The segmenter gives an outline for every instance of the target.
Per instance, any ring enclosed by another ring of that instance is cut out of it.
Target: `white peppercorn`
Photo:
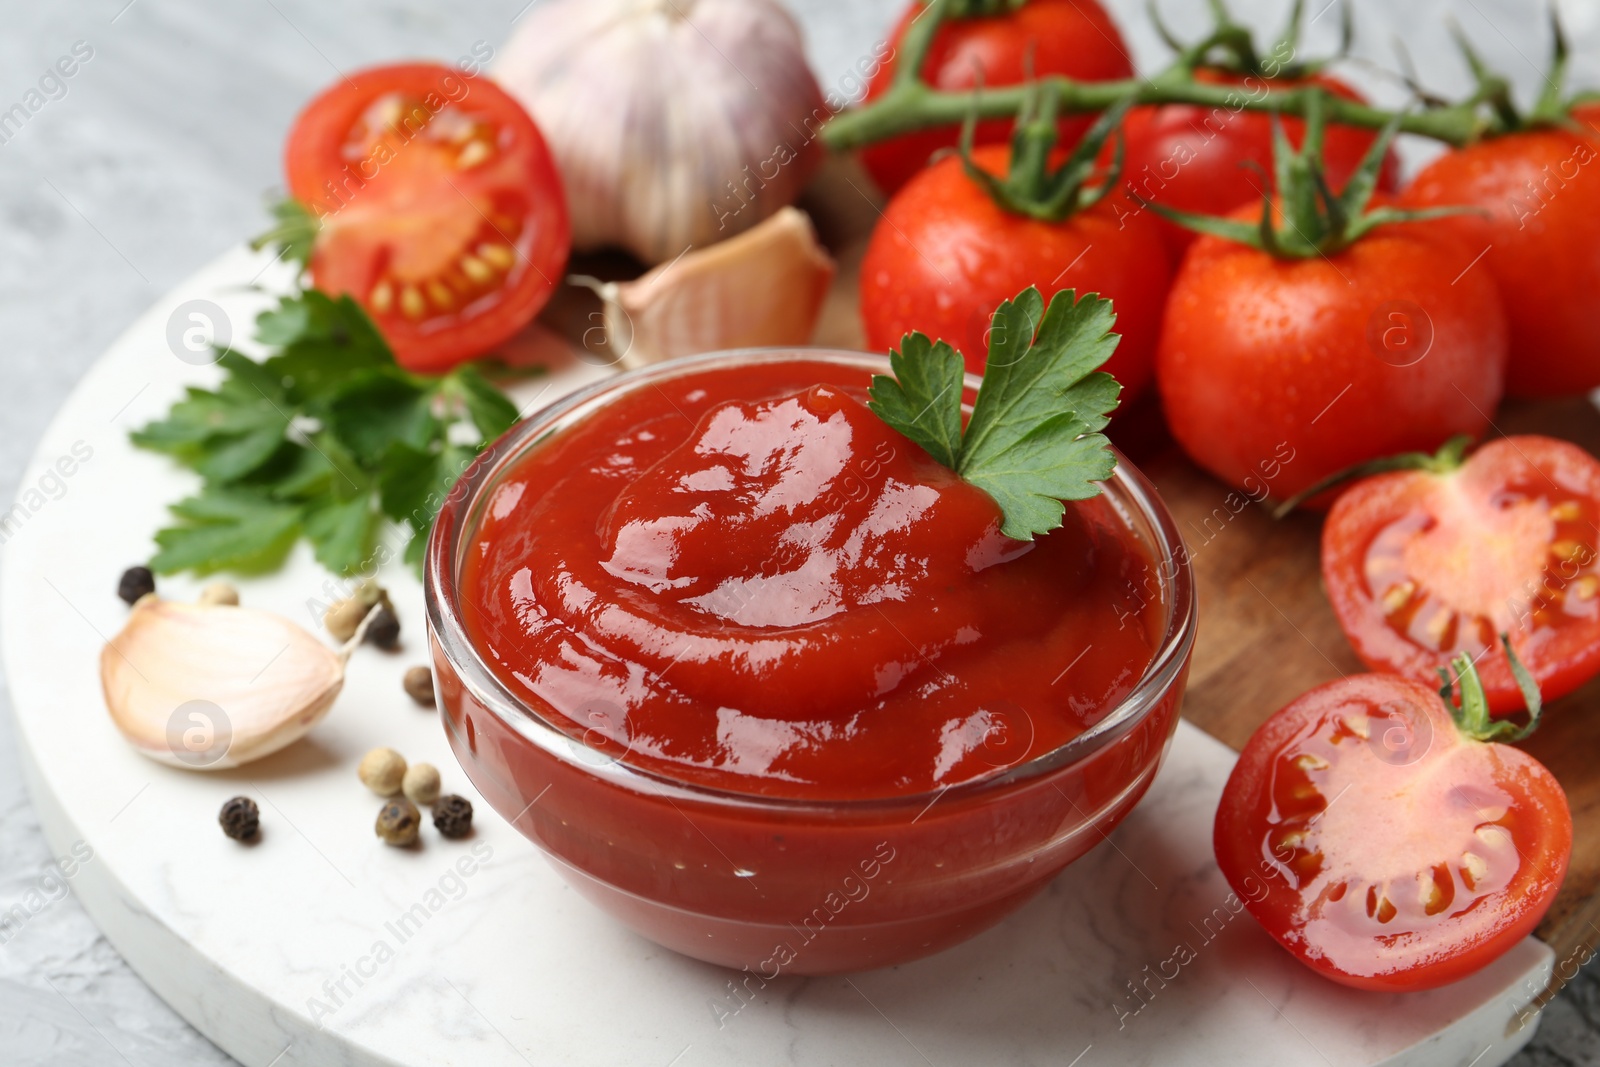
[[[391,748],[377,748],[368,752],[362,759],[358,769],[358,775],[363,783],[376,794],[383,797],[390,797],[400,792],[407,765],[402,755]]]
[[[441,790],[441,774],[433,765],[426,763],[417,763],[407,767],[403,776],[401,789],[404,795],[415,803],[421,806],[431,805],[439,798]]]

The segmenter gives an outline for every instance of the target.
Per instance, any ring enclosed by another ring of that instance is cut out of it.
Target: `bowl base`
[[[1057,871],[999,897],[941,914],[888,922],[850,923],[843,918],[824,924],[809,915],[787,924],[733,920],[671,907],[616,888],[541,849],[543,855],[581,896],[641,936],[676,952],[709,963],[749,973],[752,979],[772,980],[781,975],[813,976],[860,972],[904,963],[940,952],[997,924],[1040,892]]]

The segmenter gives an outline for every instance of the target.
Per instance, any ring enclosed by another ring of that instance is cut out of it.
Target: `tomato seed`
[[[1464,882],[1469,890],[1475,890],[1482,881],[1487,873],[1488,869],[1486,860],[1474,852],[1468,851],[1462,855],[1462,874]]]
[[[1550,517],[1557,522],[1573,522],[1580,519],[1582,514],[1580,502],[1574,500],[1567,500],[1550,508]]]
[[[483,260],[470,254],[464,254],[459,261],[459,265],[464,274],[472,281],[481,285],[487,284],[493,280],[494,272]]]
[[[492,266],[500,270],[508,270],[515,262],[515,253],[508,245],[502,244],[485,243],[479,245],[477,249],[478,255]]]
[[[492,152],[491,148],[484,140],[474,139],[458,154],[455,165],[462,170],[468,169],[488,159]]]
[[[1416,592],[1416,586],[1414,582],[1407,580],[1390,587],[1382,599],[1382,605],[1386,614],[1394,615],[1408,604]]]
[[[400,297],[400,307],[405,316],[412,319],[421,319],[426,312],[426,306],[422,296],[415,287],[408,285],[402,289]]]
[[[1577,562],[1591,551],[1584,545],[1579,542],[1569,539],[1561,539],[1552,543],[1550,547],[1551,553],[1563,562]]]

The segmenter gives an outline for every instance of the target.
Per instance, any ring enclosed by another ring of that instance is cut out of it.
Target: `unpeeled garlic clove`
[[[626,366],[638,366],[694,354],[734,348],[807,344],[811,337],[835,272],[834,263],[822,247],[806,213],[787,206],[753,229],[655,268],[633,282],[603,283],[591,278],[573,279],[594,289],[602,297],[608,344]]]
[[[270,755],[302,737],[326,714],[343,686],[345,657],[282,616],[250,608],[219,604],[188,604],[151,596],[138,601],[121,632],[101,650],[101,678],[107,707],[117,728],[138,751],[166,764],[201,770],[227,769]]]

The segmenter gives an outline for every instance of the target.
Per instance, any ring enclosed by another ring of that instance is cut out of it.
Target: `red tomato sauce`
[[[844,800],[920,793],[983,777],[1055,749],[1101,720],[1137,684],[1156,652],[1167,618],[1150,552],[1106,496],[1068,504],[1063,527],[1028,544],[1000,535],[998,506],[866,409],[867,372],[827,363],[796,361],[699,371],[623,394],[529,452],[501,481],[485,504],[461,571],[462,614],[473,643],[512,693],[586,745],[637,768],[687,783],[768,796]]]

